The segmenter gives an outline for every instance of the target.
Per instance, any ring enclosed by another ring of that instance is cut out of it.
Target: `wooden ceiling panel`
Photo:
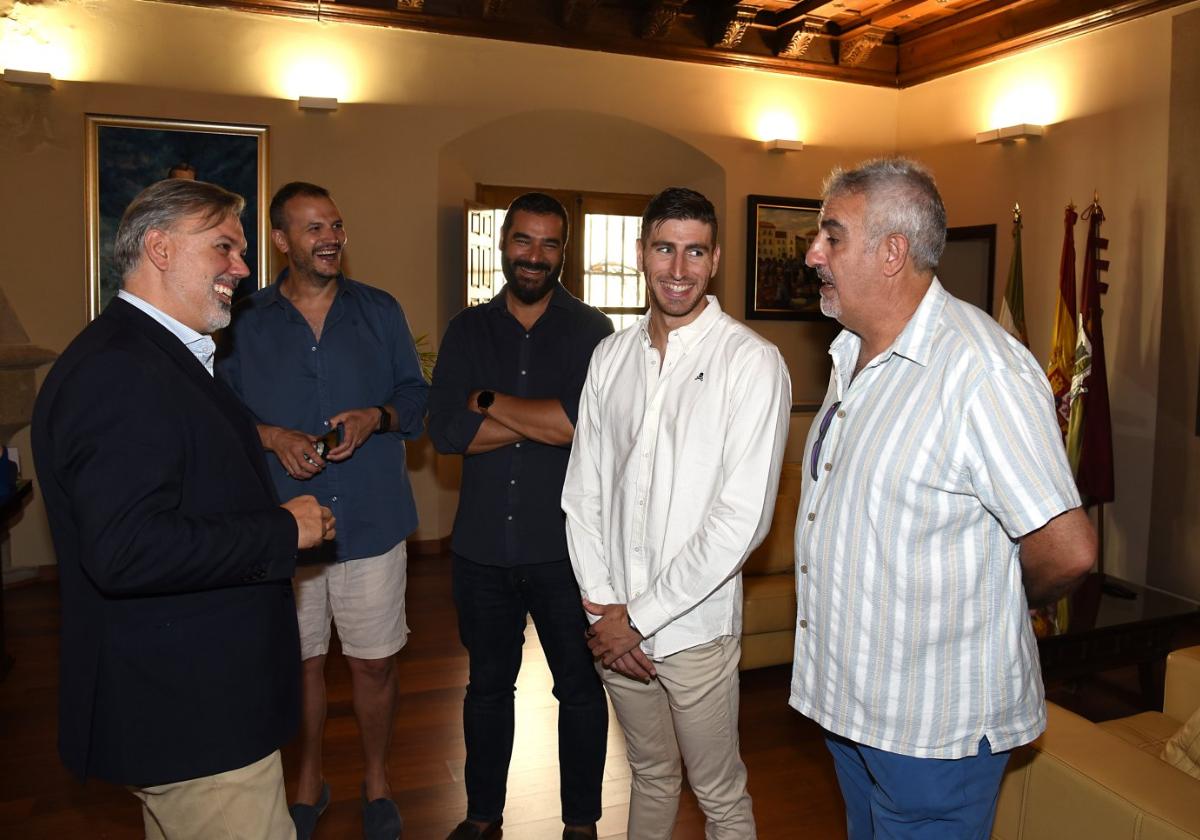
[[[348,22],[730,66],[747,67],[864,84],[902,88],[995,59],[1007,54],[1180,5],[1190,0],[985,0],[325,0],[157,0],[259,13]]]

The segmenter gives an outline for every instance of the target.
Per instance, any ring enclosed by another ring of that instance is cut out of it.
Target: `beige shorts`
[[[332,618],[335,622],[344,654],[359,659],[381,659],[393,655],[403,647],[408,638],[405,604],[407,555],[406,543],[402,541],[390,551],[375,557],[355,559],[348,562],[297,567],[293,582],[299,627],[302,660],[328,653]]]

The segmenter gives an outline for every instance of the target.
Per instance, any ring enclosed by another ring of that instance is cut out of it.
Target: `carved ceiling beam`
[[[643,39],[666,39],[684,3],[684,0],[651,0],[640,34]]]
[[[398,10],[405,11],[419,12],[424,10],[425,0],[396,0],[396,7]]]
[[[590,21],[592,13],[600,4],[600,0],[563,0],[562,12],[564,25],[569,28],[581,31],[586,30]]]
[[[760,10],[757,6],[745,3],[739,3],[727,8],[721,18],[722,22],[717,31],[713,44],[715,48],[732,50],[737,48],[742,41],[748,29],[755,19]]]
[[[827,34],[827,20],[811,16],[804,19],[801,25],[782,29],[779,33],[777,44],[776,55],[781,58],[797,60],[806,56],[814,42]]]
[[[888,30],[871,26],[864,26],[856,29],[844,36],[840,43],[838,58],[838,65],[845,67],[860,67],[875,49],[883,43],[884,37],[888,34]]]

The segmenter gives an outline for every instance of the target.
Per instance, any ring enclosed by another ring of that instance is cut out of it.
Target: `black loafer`
[[[367,801],[364,784],[362,799],[363,836],[364,840],[398,840],[402,837],[403,829],[403,822],[397,804],[391,799],[385,797]]]
[[[299,803],[294,804],[289,807],[289,812],[296,829],[297,840],[310,840],[320,817],[331,803],[331,789],[327,782],[323,782],[320,795],[315,805]]]
[[[504,820],[501,818],[481,828],[474,822],[470,820],[463,820],[445,840],[500,840],[503,835],[502,825]]]

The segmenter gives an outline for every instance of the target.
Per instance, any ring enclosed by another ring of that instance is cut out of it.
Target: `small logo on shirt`
[[[694,381],[703,381],[704,377],[704,373],[700,372],[694,379]]]

